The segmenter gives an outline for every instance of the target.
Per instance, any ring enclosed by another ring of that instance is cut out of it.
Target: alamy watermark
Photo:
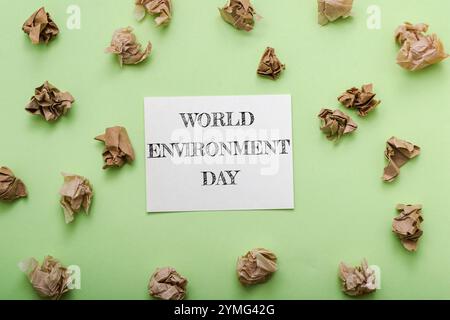
[[[72,30],[80,30],[81,28],[81,8],[77,5],[72,4],[67,7],[66,13],[69,15],[67,19],[66,24],[67,29]]]
[[[370,30],[380,30],[381,28],[381,10],[380,6],[376,5],[371,5],[367,8],[366,12],[368,15],[366,22],[367,28]]]
[[[70,274],[68,284],[68,288],[71,290],[81,290],[81,268],[77,265],[71,265],[67,267],[68,274],[69,273]]]

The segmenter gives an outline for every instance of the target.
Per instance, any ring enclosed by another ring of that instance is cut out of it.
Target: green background
[[[148,299],[147,282],[155,267],[172,265],[189,279],[188,299],[343,299],[337,275],[340,260],[356,265],[364,257],[382,269],[382,288],[367,299],[450,298],[450,256],[447,251],[450,240],[449,181],[450,143],[450,65],[448,61],[416,73],[405,71],[394,63],[398,47],[392,38],[395,28],[404,21],[429,23],[445,44],[450,45],[448,18],[450,2],[446,0],[355,0],[352,18],[322,27],[316,23],[316,0],[253,1],[256,10],[264,17],[251,33],[239,32],[222,20],[217,9],[225,0],[174,0],[173,20],[168,28],[156,28],[150,16],[139,24],[133,17],[133,1],[82,0],[12,1],[1,0],[5,7],[0,20],[1,33],[0,70],[2,94],[0,105],[0,162],[13,170],[28,185],[29,197],[10,204],[0,203],[0,299],[38,299],[26,277],[16,266],[20,260],[32,256],[42,260],[47,253],[53,255],[67,265],[80,265],[82,273],[82,288],[65,296],[74,299]],[[145,168],[143,114],[143,97],[152,96],[280,94],[292,93],[295,176],[295,211],[206,212],[147,214],[145,208]],[[347,88],[372,82],[382,104],[365,119],[348,112],[360,126],[355,133],[342,139],[337,145],[327,141],[319,129],[318,113],[322,107],[340,108],[335,98]],[[46,80],[74,95],[76,102],[68,115],[56,123],[48,123],[25,112],[24,108],[35,88]],[[267,247],[279,256],[279,272],[266,284],[244,289],[237,280],[234,267],[237,257],[254,247]],[[79,214],[73,224],[65,225],[58,194],[63,181],[61,171],[79,174],[89,178],[96,192],[90,216]],[[110,171],[102,171],[102,145],[93,138],[112,125],[126,126],[138,157],[133,165]],[[114,29],[133,25],[140,42],[152,41],[154,49],[148,61],[140,65],[120,68],[115,57],[104,53]],[[421,203],[424,207],[424,233],[417,253],[408,253],[390,230],[397,203]],[[385,142],[392,135],[414,142],[422,147],[422,154],[404,167],[398,180],[391,184],[382,183]],[[45,6],[61,29],[60,35],[48,46],[33,46],[21,29],[23,23],[41,4]],[[257,77],[254,71],[266,46],[272,46],[288,68],[277,82]],[[380,5],[382,17],[381,30],[371,30],[366,27],[367,9],[370,4]],[[71,3],[81,7],[81,30],[68,30],[66,9]]]

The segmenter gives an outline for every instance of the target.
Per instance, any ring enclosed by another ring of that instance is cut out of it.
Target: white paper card
[[[145,139],[147,202],[147,212],[155,212],[221,210],[286,209],[294,209],[293,182],[291,95],[261,95],[257,96],[166,97],[153,98],[145,98]]]

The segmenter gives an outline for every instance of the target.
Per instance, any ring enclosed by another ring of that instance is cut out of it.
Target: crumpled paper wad
[[[219,8],[220,13],[222,17],[225,21],[233,26],[237,29],[241,30],[250,31],[253,29],[255,22],[255,18],[259,20],[261,17],[257,15],[252,4],[251,4],[250,0],[229,0],[227,4],[223,8]]]
[[[48,298],[55,300],[59,300],[63,294],[69,291],[70,275],[67,268],[63,267],[59,261],[51,256],[47,256],[41,266],[37,260],[33,258],[27,259],[19,263],[19,268],[25,273],[26,273],[33,287],[41,297]]]
[[[410,160],[416,157],[420,154],[421,148],[407,141],[399,139],[395,137],[391,137],[386,144],[385,156],[388,161],[387,165],[384,169],[383,180],[387,182],[392,182],[400,173],[400,168]]]
[[[321,25],[325,25],[338,19],[339,18],[346,18],[351,15],[351,12],[353,4],[353,0],[317,0],[318,4],[318,23]]]
[[[25,110],[32,114],[42,116],[46,121],[50,122],[58,120],[62,116],[66,114],[71,108],[73,103],[75,100],[72,95],[68,92],[62,92],[54,86],[47,81],[43,85],[35,89],[35,93],[26,107]]]
[[[333,111],[329,109],[322,109],[318,116],[321,121],[321,125],[320,130],[326,135],[327,139],[333,141],[333,140],[337,141],[344,135],[352,132],[356,130],[358,126],[350,117],[343,112],[337,109]]]
[[[131,163],[135,158],[135,154],[128,135],[127,131],[124,127],[116,126],[115,127],[107,128],[104,134],[97,136],[95,139],[99,141],[104,142],[105,146],[103,154],[104,164],[103,169],[114,167],[122,167],[126,163]]]
[[[21,180],[17,178],[9,168],[5,167],[0,167],[0,201],[13,201],[20,198],[27,197],[27,190],[25,185]]]
[[[151,296],[157,298],[165,300],[184,300],[186,293],[186,288],[188,283],[187,279],[180,275],[174,268],[168,267],[162,268],[157,268],[151,277],[148,286],[148,291]]]
[[[395,40],[402,46],[397,56],[397,64],[406,69],[412,71],[419,70],[442,61],[450,56],[446,53],[442,43],[436,34],[427,35],[423,34],[428,31],[428,25],[423,23],[413,25],[408,22],[406,22],[395,30]]]
[[[397,235],[405,249],[409,251],[417,251],[418,239],[422,236],[423,232],[421,229],[421,223],[423,222],[422,211],[422,205],[412,205],[398,204],[396,208],[399,213],[398,217],[395,217],[392,224],[392,228],[393,232]]]
[[[267,47],[261,58],[257,71],[257,74],[268,77],[275,80],[279,77],[283,70],[285,70],[285,65],[281,63],[276,54],[274,49],[270,47]]]
[[[277,259],[276,255],[272,252],[266,249],[262,248],[257,248],[248,252],[245,255],[238,258],[237,265],[236,269],[239,281],[245,285],[252,285],[262,283],[266,281],[271,277],[273,273],[277,271]]]
[[[60,191],[61,198],[60,203],[64,210],[65,222],[68,223],[72,222],[74,220],[74,216],[83,209],[86,215],[89,214],[89,210],[93,195],[92,187],[89,181],[85,178],[81,176],[70,174],[62,173],[64,179],[64,183]]]
[[[356,109],[359,115],[363,117],[367,115],[367,114],[381,103],[381,101],[375,99],[376,94],[373,91],[373,84],[367,84],[363,85],[361,89],[354,87],[347,90],[342,95],[338,97],[338,101],[342,103],[346,108],[351,109]]]
[[[365,258],[360,265],[362,266],[351,267],[342,262],[340,263],[339,268],[340,278],[342,281],[342,291],[346,294],[350,296],[359,296],[367,294],[376,291],[376,281],[375,272],[368,265],[368,264]]]
[[[171,20],[172,16],[172,7],[171,0],[135,0],[135,18],[139,21],[143,19],[147,13],[151,15],[156,15],[155,21],[157,26],[168,25]]]
[[[134,33],[132,27],[127,27],[116,30],[113,35],[110,46],[105,49],[105,53],[117,54],[120,66],[132,64],[138,64],[147,59],[151,52],[152,46],[151,42],[149,41],[146,48],[143,51],[141,48],[141,44],[137,43],[136,37]]]
[[[28,18],[23,25],[22,29],[29,37],[32,43],[35,44],[43,43],[48,44],[48,42],[57,36],[59,32],[59,30],[57,26],[48,13],[46,12],[44,7],[41,7]]]

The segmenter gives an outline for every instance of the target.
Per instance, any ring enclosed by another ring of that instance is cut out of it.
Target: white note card
[[[238,210],[294,209],[293,170],[292,116],[291,95],[258,95],[254,96],[151,97],[145,98],[145,154],[146,160],[147,212]]]

